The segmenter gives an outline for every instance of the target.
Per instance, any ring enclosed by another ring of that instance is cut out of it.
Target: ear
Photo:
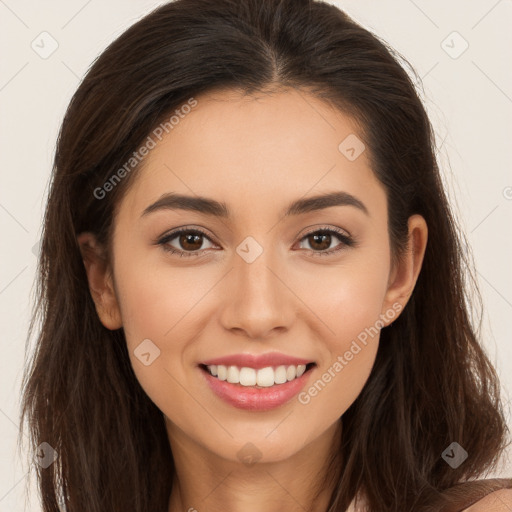
[[[383,304],[382,315],[387,318],[386,312],[392,309],[396,312],[401,312],[405,307],[413,291],[422,266],[428,238],[428,228],[426,222],[422,216],[418,215],[412,215],[408,221],[408,242],[407,247],[399,260],[394,265],[390,273],[387,290]],[[387,325],[396,319],[394,314],[392,319],[386,321],[385,325]]]
[[[113,282],[112,272],[104,253],[103,249],[98,243],[94,234],[87,232],[83,232],[76,238],[79,245],[87,275],[91,295],[95,304],[98,315],[102,324],[107,328],[111,330],[119,329],[122,325],[120,309],[118,303]]]

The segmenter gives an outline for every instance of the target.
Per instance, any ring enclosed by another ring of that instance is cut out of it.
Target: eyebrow
[[[231,217],[231,212],[226,204],[212,199],[200,196],[190,196],[173,193],[165,193],[158,200],[147,207],[143,212],[141,217],[145,216],[153,212],[161,210],[174,210],[178,209],[198,212],[203,214],[227,219]],[[369,215],[368,210],[362,201],[348,193],[340,191],[299,199],[291,203],[283,214],[286,216],[299,215],[336,206],[352,206]]]

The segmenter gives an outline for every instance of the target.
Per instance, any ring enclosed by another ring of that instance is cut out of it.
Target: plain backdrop
[[[442,173],[453,207],[472,250],[485,309],[482,328],[485,348],[496,367],[503,386],[503,396],[510,425],[510,400],[512,388],[512,347],[511,343],[512,291],[511,255],[512,181],[511,169],[512,81],[510,62],[512,43],[512,2],[508,0],[394,0],[390,1],[350,0],[335,3],[393,47],[411,63],[422,79],[424,90],[421,94],[434,124]],[[1,263],[0,268],[1,346],[0,369],[0,511],[40,511],[34,484],[28,501],[26,494],[26,480],[33,480],[26,465],[16,454],[21,377],[23,370],[25,341],[32,302],[37,250],[57,132],[67,105],[91,63],[111,41],[144,15],[162,3],[154,0],[48,0],[43,3],[32,0],[0,0],[0,38],[2,55],[0,73],[0,139],[2,144],[0,190]],[[504,466],[497,475],[512,476],[512,466],[504,456]],[[56,48],[50,56],[40,54],[51,49]]]

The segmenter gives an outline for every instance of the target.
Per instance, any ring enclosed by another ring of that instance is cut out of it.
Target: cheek
[[[318,325],[323,324],[322,337],[323,357],[314,381],[299,397],[299,401],[308,411],[308,418],[321,418],[327,424],[339,418],[357,398],[369,377],[376,357],[379,341],[382,305],[386,293],[389,267],[388,262],[377,258],[363,258],[345,266],[332,269],[332,273],[318,274],[303,281],[301,294],[306,294],[308,304],[318,316]]]
[[[355,286],[353,290],[347,285],[346,291],[336,294],[337,308],[333,308],[323,320],[329,325],[329,332],[325,332],[322,342],[324,348],[322,361],[316,370],[315,377],[310,384],[298,397],[299,403],[305,407],[307,421],[314,432],[315,418],[321,418],[322,425],[328,425],[339,419],[358,397],[370,376],[375,360],[379,344],[380,328],[380,309],[382,302],[378,297],[382,292],[370,289],[364,290]]]
[[[362,255],[354,253],[353,257],[349,258],[341,264],[328,267],[320,268],[315,271],[300,269],[293,278],[293,290],[311,310],[319,322],[324,324],[325,340],[332,351],[342,352],[347,342],[355,337],[366,328],[372,326],[379,318],[386,293],[389,274],[389,262],[382,258],[378,258],[371,255]]]
[[[118,284],[119,299],[124,328],[129,348],[134,348],[145,338],[154,339],[156,343],[169,345],[169,341],[176,338],[177,330],[182,338],[183,330],[188,324],[188,315],[194,316],[195,309],[212,284],[205,273],[179,268],[172,269],[168,267],[151,265],[133,258],[128,261],[120,258],[116,270]]]
[[[169,396],[173,396],[173,407],[187,406],[187,395],[182,393],[180,383],[187,379],[187,367],[190,363],[190,352],[194,347],[194,340],[203,329],[210,316],[204,313],[204,306],[207,302],[208,293],[218,280],[219,276],[191,269],[146,265],[135,257],[126,258],[120,257],[116,262],[116,280],[124,332],[131,364],[138,381],[146,393],[160,409],[165,411],[168,406]],[[150,356],[141,356],[149,352]]]
[[[132,368],[141,387],[154,404],[165,414],[169,414],[169,401],[172,396],[172,410],[182,411],[186,409],[186,402],[188,395],[184,394],[179,383],[184,381],[185,376],[182,363],[185,344],[179,341],[185,339],[175,333],[182,324],[179,319],[186,315],[188,301],[179,293],[163,283],[146,276],[147,279],[134,279],[123,286],[122,316],[126,342]]]

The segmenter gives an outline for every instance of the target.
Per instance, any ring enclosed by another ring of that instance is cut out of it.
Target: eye
[[[341,230],[332,228],[322,228],[315,231],[312,231],[304,236],[300,242],[305,241],[309,244],[314,256],[325,256],[330,255],[344,249],[344,248],[353,246],[355,243],[351,236]],[[335,239],[337,239],[342,243],[336,244]]]
[[[201,256],[204,250],[213,248],[215,245],[207,234],[199,229],[185,227],[174,231],[165,235],[156,242],[159,245],[167,252],[183,257],[192,257]],[[346,247],[354,246],[355,242],[352,237],[345,232],[341,230],[333,228],[322,228],[308,233],[299,241],[300,245],[304,240],[310,245],[310,250],[314,256],[327,256],[342,250]],[[212,244],[208,247],[202,246],[205,240]],[[341,242],[332,246],[336,239]]]
[[[211,240],[206,233],[198,229],[182,228],[165,235],[157,241],[157,244],[162,246],[165,251],[185,257],[200,256],[202,251],[212,247],[202,247],[205,239],[212,243]],[[175,240],[176,240],[177,247],[170,243]]]

